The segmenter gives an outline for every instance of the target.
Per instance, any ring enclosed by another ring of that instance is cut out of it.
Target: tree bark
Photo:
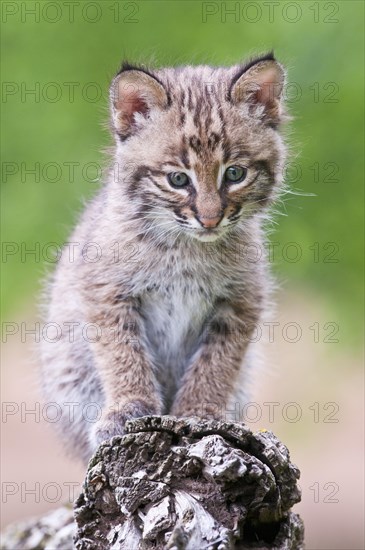
[[[291,507],[301,499],[297,483],[300,471],[290,461],[288,449],[270,432],[265,430],[254,433],[244,425],[195,418],[179,419],[169,416],[140,418],[127,422],[125,435],[116,437],[100,446],[88,465],[83,491],[75,502],[74,513],[75,525],[69,513],[68,536],[74,535],[74,547],[78,550],[137,550],[158,549],[181,550],[272,549],[299,550],[303,548],[303,524],[299,516],[291,511]],[[47,541],[31,547],[23,538],[22,546],[1,546],[6,550],[20,547],[25,550],[32,548],[49,549],[72,548],[72,543],[62,540],[53,545],[48,532]],[[65,518],[64,514],[63,527],[65,535]]]

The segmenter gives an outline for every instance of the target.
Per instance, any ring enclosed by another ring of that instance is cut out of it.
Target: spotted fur
[[[209,415],[220,417],[245,387],[250,362],[255,350],[249,337],[265,311],[270,285],[263,245],[262,222],[280,187],[285,148],[278,129],[284,117],[281,96],[284,80],[283,67],[270,54],[241,65],[232,67],[188,66],[155,70],[125,64],[111,84],[111,121],[115,140],[114,159],[104,185],[86,209],[70,240],[81,244],[97,243],[102,256],[93,263],[81,254],[73,262],[63,253],[50,285],[50,296],[47,320],[62,326],[62,337],[55,342],[43,342],[43,381],[46,397],[65,408],[65,403],[75,402],[73,419],[66,413],[58,425],[69,447],[85,460],[100,441],[122,431],[126,419],[144,414]],[[246,180],[230,185],[224,179],[225,169],[233,164],[247,168]],[[190,178],[187,188],[173,188],[167,174],[183,171]],[[95,402],[103,413],[96,423],[85,418],[85,405]],[[261,260],[253,262],[243,252],[248,245],[260,251]],[[98,334],[92,341],[83,334],[85,326],[94,327]]]

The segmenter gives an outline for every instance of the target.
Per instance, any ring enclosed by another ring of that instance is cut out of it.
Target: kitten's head
[[[282,95],[285,76],[283,68],[274,58],[272,53],[243,65],[226,68],[215,68],[207,66],[168,68],[153,71],[125,64],[112,83],[111,92],[112,123],[117,142],[116,161],[119,166],[118,186],[127,197],[134,216],[139,216],[147,230],[160,234],[177,236],[184,234],[205,241],[211,241],[245,226],[245,222],[268,204],[280,182],[284,157],[284,145],[277,130],[283,118]]]

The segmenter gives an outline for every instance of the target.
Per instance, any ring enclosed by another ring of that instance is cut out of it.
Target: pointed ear
[[[273,125],[277,125],[281,121],[283,113],[282,94],[285,81],[285,71],[281,64],[277,62],[272,53],[252,61],[240,70],[233,78],[229,92],[229,98],[233,104],[239,104],[244,102],[254,109],[261,107],[259,111],[264,122]]]
[[[117,134],[123,139],[127,137],[132,133],[136,126],[136,120],[139,115],[147,118],[151,110],[167,108],[169,101],[168,94],[160,81],[153,75],[144,69],[132,67],[128,65],[124,65],[113,81],[110,92],[112,117],[113,126]]]

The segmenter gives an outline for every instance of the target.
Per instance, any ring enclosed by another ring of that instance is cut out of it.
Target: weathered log
[[[72,507],[66,505],[46,514],[38,519],[32,519],[11,524],[1,535],[1,550],[71,550],[74,546],[73,541],[75,530],[75,525]]]
[[[254,433],[244,425],[195,418],[181,419],[165,416],[140,418],[126,423],[126,434],[103,443],[92,458],[88,466],[83,491],[75,502],[74,512],[76,525],[74,547],[78,550],[127,550],[168,549],[172,550],[233,549],[303,549],[303,525],[299,516],[291,512],[291,507],[301,499],[297,483],[299,471],[290,461],[288,450],[272,433],[264,430]],[[30,546],[23,543],[22,549],[69,548],[73,546],[52,546],[49,535],[44,545]],[[15,548],[4,545],[4,549]]]
[[[300,518],[289,511],[300,498],[297,482],[299,471],[290,461],[288,451],[271,432],[261,431],[255,434],[244,425],[219,422],[213,420],[181,419],[166,416],[141,418],[127,423],[127,434],[102,444],[89,464],[84,490],[76,502],[75,511],[77,530],[75,541],[77,550],[101,550],[107,548],[122,550],[157,548],[196,550],[206,548],[218,549],[245,548],[301,548],[303,540],[303,528]]]

